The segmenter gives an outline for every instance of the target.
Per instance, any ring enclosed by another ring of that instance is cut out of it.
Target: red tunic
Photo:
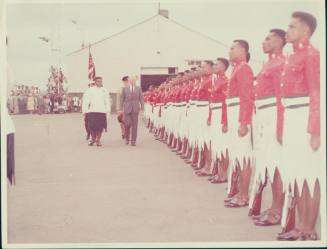
[[[202,77],[202,81],[200,82],[197,93],[197,100],[209,100],[210,96],[209,91],[210,86],[211,88],[212,80],[212,75],[210,74],[211,75],[206,75]]]
[[[229,88],[229,96],[235,96],[239,97],[240,102],[239,115],[238,121],[243,125],[252,123],[252,119],[254,107],[254,99],[253,82],[254,78],[252,70],[250,66],[244,61],[239,61],[235,63],[232,74],[230,79]]]
[[[227,93],[228,79],[224,73],[222,74],[218,74],[215,78],[214,76],[214,80],[213,84],[209,90],[210,94],[209,102],[212,103],[222,102],[221,122],[221,124],[226,125],[227,125],[227,112],[226,97]],[[210,111],[210,118],[211,116],[211,109]]]
[[[180,103],[182,100],[182,85],[177,85],[176,88],[175,99],[176,103]]]
[[[281,104],[280,97],[281,92],[280,88],[281,76],[285,61],[285,56],[281,53],[279,54],[269,54],[269,58],[259,73],[256,78],[257,85],[255,85],[255,97],[263,97],[274,96],[276,97],[277,109],[276,129],[278,138],[282,138],[283,126],[283,118],[282,116],[283,112],[283,108]]]
[[[189,81],[188,85],[186,87],[185,93],[185,97],[184,97],[186,102],[189,102],[191,95],[193,87],[193,82],[191,81]]]
[[[200,78],[195,78],[193,81],[192,87],[193,86],[190,96],[190,99],[193,100],[197,100],[198,90],[200,82]]]
[[[293,53],[287,58],[282,75],[281,86],[281,93],[283,97],[292,96],[309,96],[310,101],[309,106],[309,115],[308,119],[307,132],[313,135],[320,135],[320,56],[319,51],[310,44],[308,40],[305,40],[293,45]]]

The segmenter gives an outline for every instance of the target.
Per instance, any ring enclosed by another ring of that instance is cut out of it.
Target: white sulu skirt
[[[210,104],[212,112],[211,115],[211,124],[209,127],[209,135],[206,142],[208,143],[211,142],[212,158],[215,158],[220,157],[222,150],[224,142],[223,139],[225,134],[222,133],[221,116],[222,108],[222,104],[223,103],[220,102],[216,103],[212,103]]]
[[[255,157],[255,179],[259,178],[263,180],[265,176],[265,170],[267,169],[269,180],[273,181],[274,174],[276,167],[282,167],[281,160],[282,146],[278,143],[277,138],[277,109],[275,97],[271,97],[260,100],[256,100],[256,114],[254,115],[253,124],[254,151]]]
[[[248,125],[249,131],[245,137],[239,137],[238,133],[239,123],[238,119],[239,115],[239,101],[238,97],[234,98],[230,98],[226,100],[228,106],[227,110],[228,114],[228,126],[229,131],[228,132],[230,138],[228,146],[229,150],[230,163],[232,164],[232,167],[234,167],[236,163],[236,159],[240,161],[242,167],[243,158],[253,158],[253,151],[251,139],[252,134],[251,130],[251,126]]]
[[[195,100],[190,100],[189,103],[189,107],[187,111],[188,129],[187,134],[188,132],[188,137],[190,146],[195,147],[193,146],[197,145],[197,138],[195,134],[195,132],[197,128],[197,123],[196,125],[197,118],[196,111],[197,109]]]
[[[252,133],[251,128],[252,127],[248,125],[249,131],[245,137],[239,137],[238,133],[239,123],[238,119],[239,115],[239,97],[231,97],[226,100],[227,105],[228,119],[228,144],[227,146],[229,154],[228,180],[228,186],[227,191],[229,192],[231,186],[231,182],[232,172],[235,170],[237,159],[240,163],[241,169],[243,166],[243,158],[253,160],[253,151],[251,139]],[[249,165],[252,166],[252,163]]]
[[[194,113],[195,117],[194,124],[195,124],[194,133],[199,149],[203,149],[204,147],[205,142],[208,141],[210,128],[207,124],[207,122],[209,111],[209,106],[208,101],[195,101],[196,105]]]
[[[181,108],[180,118],[180,122],[178,134],[180,138],[187,138],[187,127],[188,123],[187,122],[187,118],[188,118],[186,114],[188,105],[186,102],[182,102],[181,105],[180,110]]]
[[[320,148],[318,151],[313,151],[310,144],[311,135],[307,132],[307,128],[309,113],[309,97],[299,97],[297,98],[283,98],[282,100],[285,108],[284,117],[283,144],[282,159],[281,175],[283,180],[285,190],[287,190],[289,185],[291,186],[292,194],[294,194],[294,183],[297,182],[300,192],[301,192],[303,185],[305,179],[308,184],[311,195],[314,190],[315,181],[320,179],[323,174],[322,156]],[[307,106],[299,106],[305,104]]]
[[[253,144],[255,167],[254,178],[252,190],[250,196],[250,203],[252,203],[256,192],[256,185],[259,180],[264,181],[265,175],[266,169],[267,171],[269,180],[273,183],[274,174],[277,167],[280,172],[280,168],[284,166],[282,165],[281,160],[282,146],[278,143],[277,138],[277,115],[276,96],[267,98],[256,100],[256,112],[253,119],[253,130],[254,146]]]
[[[300,194],[302,191],[304,180],[307,181],[311,197],[313,195],[315,182],[325,175],[325,165],[323,165],[321,148],[314,152],[310,145],[310,139],[311,135],[307,133],[307,128],[309,109],[309,97],[299,97],[297,98],[283,98],[282,101],[285,108],[284,116],[283,147],[281,160],[282,166],[280,169],[284,190],[286,194],[290,185],[291,189],[291,195],[294,196],[294,184],[297,182]],[[287,212],[287,201],[285,201],[283,209],[282,222],[282,226],[284,226],[286,222]]]
[[[146,102],[145,104],[144,102],[144,109],[143,116],[145,119],[149,119],[149,108],[150,104]]]

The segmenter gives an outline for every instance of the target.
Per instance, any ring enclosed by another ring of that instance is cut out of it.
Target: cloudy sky
[[[7,30],[9,43],[8,48],[8,61],[14,80],[19,83],[28,84],[33,84],[41,86],[46,84],[49,72],[49,66],[54,63],[60,64],[65,55],[80,48],[82,43],[88,44],[102,39],[123,30],[156,14],[158,10],[158,1],[92,1],[92,3],[85,1],[55,1],[51,2],[43,1],[35,1],[28,4],[24,1],[10,1],[7,7]],[[314,0],[280,1],[276,0],[266,1],[260,0],[244,1],[160,1],[160,8],[168,9],[170,18],[194,30],[207,35],[228,45],[236,38],[249,40],[252,59],[266,60],[261,48],[261,43],[270,28],[282,28],[286,29],[292,12],[298,10],[310,12],[318,18],[318,29],[311,40],[316,47],[322,46],[323,42],[320,38],[323,30],[321,22],[323,15],[322,1]],[[39,36],[44,36],[50,39],[49,43],[42,41]],[[288,46],[287,51],[291,51]]]

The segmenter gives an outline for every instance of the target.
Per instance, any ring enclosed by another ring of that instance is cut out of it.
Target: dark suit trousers
[[[128,141],[132,141],[130,142],[135,143],[137,138],[138,118],[139,112],[130,112],[130,113],[126,113],[124,114],[125,122],[125,132],[126,140]]]

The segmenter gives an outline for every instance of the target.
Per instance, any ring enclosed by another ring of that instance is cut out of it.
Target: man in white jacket
[[[106,114],[110,112],[111,106],[110,107],[109,92],[102,86],[102,77],[95,77],[95,87],[91,87],[83,96],[83,104],[82,108],[84,114],[88,112],[88,126],[90,130],[91,136],[91,140],[89,144],[91,147],[95,144],[98,146],[102,146],[100,141],[102,134],[103,130],[107,131],[107,118]]]

